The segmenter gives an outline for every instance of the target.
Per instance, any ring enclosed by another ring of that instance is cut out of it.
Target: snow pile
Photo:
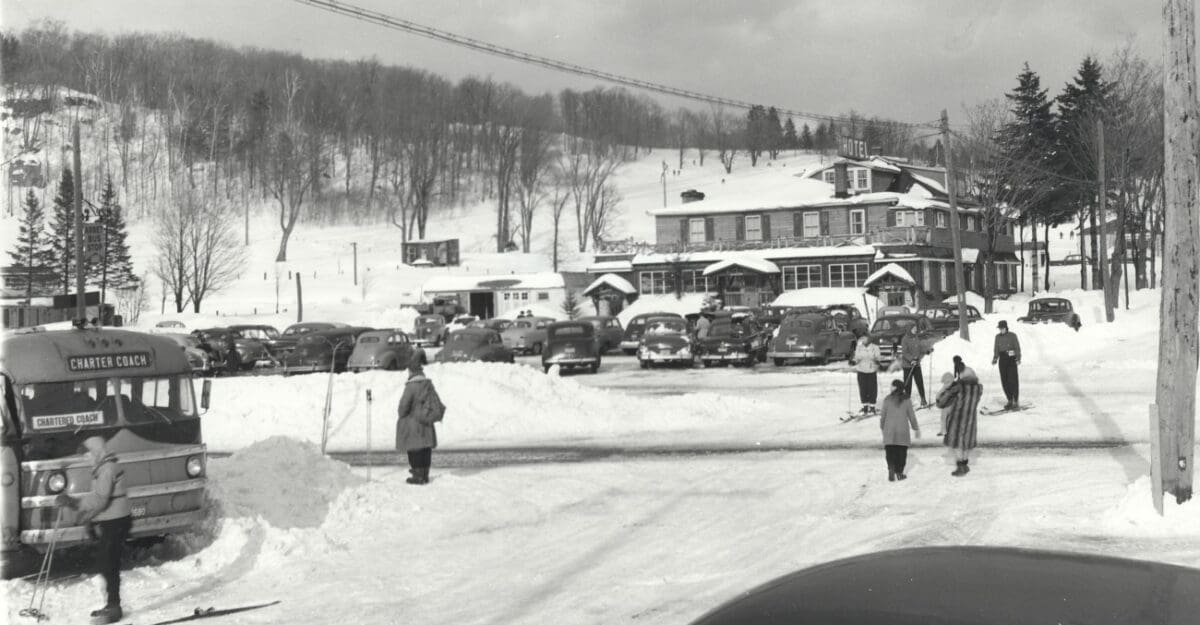
[[[220,504],[223,515],[229,517],[261,517],[264,521],[277,528],[317,527],[322,524],[332,502],[345,490],[362,482],[362,478],[353,474],[348,465],[323,456],[315,444],[276,435],[253,444],[226,460],[212,464],[210,471],[211,494]]]
[[[642,295],[634,302],[622,310],[617,316],[622,326],[627,326],[630,320],[640,314],[658,312],[671,312],[683,315],[698,313],[704,305],[707,297],[705,294],[690,293],[677,298],[675,294],[659,295]]]
[[[1161,517],[1154,509],[1150,476],[1146,475],[1138,479],[1128,486],[1125,496],[1114,506],[1101,516],[1098,528],[1107,534],[1116,534],[1124,536],[1195,536],[1200,540],[1200,501],[1191,500],[1182,504],[1176,504],[1171,494],[1164,494],[1164,512]]]

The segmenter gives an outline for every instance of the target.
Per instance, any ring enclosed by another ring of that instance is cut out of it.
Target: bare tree
[[[579,152],[560,156],[560,170],[574,202],[577,230],[577,240],[580,252],[586,251],[589,242],[595,240],[601,233],[594,231],[595,224],[603,224],[607,222],[606,217],[596,215],[596,211],[607,209],[602,200],[605,194],[605,187],[622,162],[618,151],[598,147],[587,153]]]
[[[189,219],[185,237],[187,257],[187,285],[194,312],[199,313],[204,298],[228,286],[238,277],[245,261],[245,248],[238,244],[231,207],[220,198],[210,197],[195,207]]]
[[[731,173],[737,151],[736,147],[739,143],[736,130],[737,120],[727,114],[719,106],[712,109],[711,126],[716,149],[720,160],[727,174]]]
[[[265,183],[279,206],[278,218],[282,234],[275,262],[287,261],[287,248],[288,242],[298,220],[305,197],[313,185],[314,171],[301,152],[304,139],[298,116],[296,99],[301,86],[298,74],[289,68],[284,74],[284,91],[285,95],[283,117],[271,145],[270,163],[265,176]]]
[[[173,199],[155,213],[153,243],[157,252],[157,256],[154,267],[154,274],[163,288],[164,299],[169,294],[172,299],[176,312],[183,312],[190,300],[187,295],[188,283],[188,236],[190,216],[190,209],[187,205],[190,194],[181,193],[177,189]]]
[[[136,325],[140,319],[140,314],[146,310],[149,304],[148,283],[149,273],[143,273],[139,280],[128,287],[117,290],[115,308],[122,317],[125,325]]]
[[[520,218],[520,235],[522,243],[522,250],[526,253],[530,253],[531,236],[534,217],[537,209],[545,197],[544,184],[550,159],[550,147],[551,139],[548,134],[537,129],[527,129],[522,133],[518,166],[518,184],[517,189]]]
[[[560,245],[560,224],[567,204],[572,196],[569,185],[561,169],[556,167],[550,175],[551,181],[551,190],[549,194],[549,198],[553,228],[552,251],[553,271],[558,272]]]

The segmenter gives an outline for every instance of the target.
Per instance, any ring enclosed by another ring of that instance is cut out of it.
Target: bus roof
[[[23,333],[7,335],[0,339],[0,368],[16,384],[72,381],[119,375],[173,375],[191,372],[184,349],[177,343],[165,337],[125,330],[101,329],[67,330]]]

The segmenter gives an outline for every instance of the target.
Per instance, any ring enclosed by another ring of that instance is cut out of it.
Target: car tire
[[[383,367],[383,369],[389,371],[394,371],[398,368],[396,359],[390,359]]]
[[[781,358],[774,358],[773,361],[774,366],[778,367],[782,367],[785,363],[785,359]]]
[[[649,367],[649,362],[647,361],[639,361],[639,365],[641,369],[648,369]]]
[[[593,374],[597,373],[600,366],[600,362],[592,363],[589,367],[589,372]]]

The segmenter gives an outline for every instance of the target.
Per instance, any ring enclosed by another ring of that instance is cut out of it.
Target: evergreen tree
[[[802,128],[799,138],[799,148],[803,150],[810,150],[814,149],[814,139],[812,131],[809,125],[805,123]]]
[[[794,150],[799,148],[799,143],[800,141],[793,121],[790,116],[785,123],[784,130],[783,142],[785,149],[789,149]]]
[[[104,236],[99,269],[100,277],[101,301],[105,301],[106,290],[110,285],[117,288],[132,286],[138,281],[133,271],[129,247],[126,240],[127,233],[122,209],[117,198],[110,175],[102,191],[98,213],[98,220],[102,227]]]
[[[581,315],[580,305],[574,291],[568,290],[562,303],[561,306],[562,311],[572,320],[577,318]]]
[[[784,142],[784,129],[777,110],[775,107],[770,107],[767,112],[766,116],[763,120],[763,126],[764,144],[772,160],[778,158],[779,151],[785,147]]]
[[[34,283],[37,275],[42,272],[53,271],[55,266],[54,255],[50,239],[45,230],[44,213],[34,192],[29,190],[26,197],[24,208],[19,224],[18,238],[14,247],[9,253],[13,266],[26,280],[26,297],[27,303],[32,297]]]
[[[62,293],[72,293],[71,285],[75,275],[74,269],[75,259],[73,223],[74,213],[74,183],[71,169],[64,167],[57,194],[53,201],[54,205],[53,220],[51,224],[51,246],[59,277],[62,281]]]
[[[1005,97],[1010,102],[1013,119],[1002,128],[996,140],[1006,159],[1015,166],[1006,168],[1008,175],[1004,186],[1014,189],[1045,184],[1044,176],[1036,175],[1038,171],[1051,168],[1057,123],[1045,90],[1040,87],[1040,76],[1025,64],[1023,70],[1018,76],[1018,86]],[[1041,221],[1048,217],[1046,204],[1040,202],[1023,207],[1023,211],[1029,211],[1032,218]],[[1044,196],[1039,188],[1014,192],[1018,204],[1025,204],[1021,200],[1022,196],[1029,198]]]
[[[829,132],[828,125],[824,122],[819,123],[815,132],[812,144],[812,148],[818,150],[825,150],[827,147]]]
[[[764,129],[767,113],[761,105],[755,105],[748,111],[745,136],[746,150],[751,159],[752,167],[756,166],[758,158],[764,149],[768,149],[767,134]]]

